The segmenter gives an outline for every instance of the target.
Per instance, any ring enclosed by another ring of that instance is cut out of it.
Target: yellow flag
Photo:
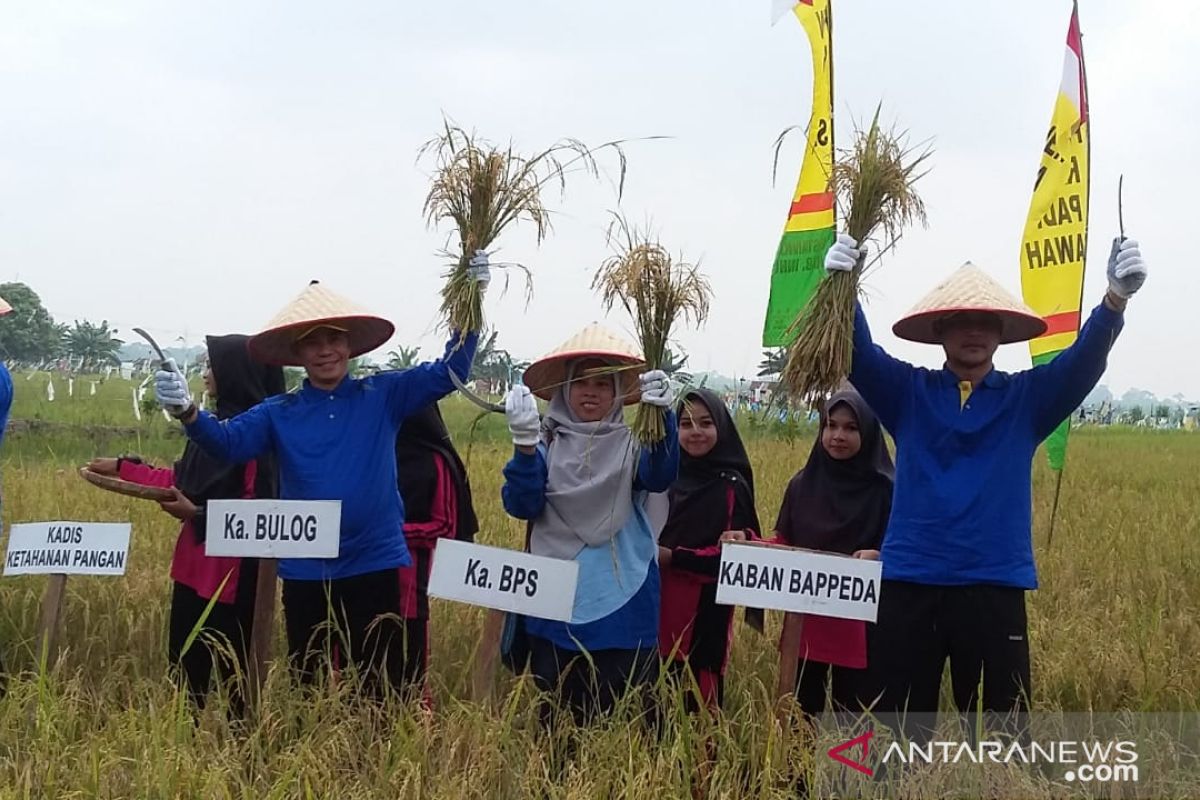
[[[1063,74],[1043,152],[1021,246],[1020,265],[1024,301],[1047,322],[1047,332],[1029,343],[1034,365],[1048,362],[1075,340],[1080,326],[1087,235],[1090,157],[1088,98],[1077,6],[1072,12],[1067,38]],[[1062,468],[1069,425],[1065,421],[1046,442],[1050,465],[1058,471]]]
[[[763,339],[764,346],[773,347],[788,344],[787,333],[823,277],[824,255],[833,242],[835,231],[834,200],[831,182],[834,149],[832,103],[832,21],[830,0],[802,0],[792,3],[791,10],[806,31],[810,44],[814,75],[812,105],[808,126],[805,153],[784,231],[774,261]]]

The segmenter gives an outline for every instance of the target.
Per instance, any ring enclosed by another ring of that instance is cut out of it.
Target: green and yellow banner
[[[807,33],[811,48],[814,75],[812,105],[808,126],[805,154],[783,234],[775,258],[772,273],[769,300],[763,334],[763,346],[780,347],[790,343],[787,333],[824,275],[823,264],[825,254],[835,238],[834,198],[831,182],[834,148],[832,102],[832,21],[830,0],[802,0],[792,5],[791,10]]]
[[[1067,38],[1063,74],[1043,152],[1021,245],[1020,266],[1023,300],[1048,323],[1047,333],[1029,343],[1034,366],[1050,361],[1075,340],[1080,326],[1087,234],[1090,158],[1087,88],[1077,6],[1072,12]],[[1066,419],[1045,442],[1052,469],[1062,470],[1070,422]]]

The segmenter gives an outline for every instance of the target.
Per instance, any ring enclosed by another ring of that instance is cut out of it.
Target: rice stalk
[[[844,231],[862,245],[878,237],[881,253],[894,246],[907,227],[915,223],[926,224],[925,207],[914,186],[927,172],[926,162],[932,151],[926,146],[908,147],[905,133],[880,127],[878,105],[867,130],[856,127],[854,144],[835,159],[831,181],[839,209],[843,212]],[[850,371],[855,304],[865,266],[862,257],[851,272],[836,272],[825,277],[788,332],[793,338],[781,380],[788,392],[814,407],[841,384]]]
[[[673,326],[680,317],[698,326],[703,324],[708,315],[712,292],[708,281],[695,264],[675,259],[648,229],[633,227],[622,217],[614,212],[607,238],[613,253],[603,261],[593,280],[592,288],[600,291],[602,301],[608,311],[619,303],[630,314],[648,370],[659,369],[663,363]],[[639,403],[632,428],[642,445],[652,445],[665,439],[665,410]]]
[[[603,149],[615,150],[619,164],[618,197],[622,193],[627,162],[618,140],[592,149],[577,139],[563,139],[529,156],[515,150],[512,142],[501,148],[445,119],[442,133],[422,145],[417,159],[429,157],[435,164],[430,187],[423,205],[423,213],[430,228],[448,220],[458,235],[457,248],[451,247],[441,253],[452,261],[441,294],[441,313],[450,329],[465,333],[482,331],[484,324],[480,286],[468,274],[469,261],[477,250],[487,251],[507,227],[521,221],[532,223],[538,245],[552,229],[550,213],[541,194],[548,185],[557,185],[560,194],[565,191],[567,175],[580,171],[598,178],[601,172],[594,154]],[[524,271],[527,301],[533,294],[530,272],[520,264],[504,264]]]

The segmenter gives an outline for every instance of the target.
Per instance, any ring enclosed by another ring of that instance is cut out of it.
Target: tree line
[[[0,283],[0,295],[13,307],[13,312],[0,317],[0,358],[13,366],[42,366],[66,359],[79,371],[93,372],[119,364],[118,351],[124,342],[117,337],[118,331],[110,327],[107,320],[96,323],[85,320],[75,320],[73,324],[57,323],[46,309],[37,293],[25,283]]]

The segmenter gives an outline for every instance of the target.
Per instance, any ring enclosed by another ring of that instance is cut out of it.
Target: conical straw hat
[[[619,368],[622,398],[627,405],[636,402],[639,398],[638,382],[635,368],[644,365],[644,358],[636,346],[609,330],[596,323],[592,323],[533,363],[524,373],[523,380],[533,393],[544,400],[551,400],[558,389],[566,384],[569,363],[583,359],[598,359]]]
[[[1045,332],[1047,325],[1036,313],[979,268],[968,261],[947,279],[933,289],[893,326],[894,335],[904,339],[923,343],[938,344],[943,340],[934,330],[937,321],[957,312],[987,312],[996,314],[1002,321],[1001,344],[1024,341],[1035,338]]]
[[[263,363],[282,366],[301,366],[294,350],[294,342],[316,327],[327,326],[345,330],[350,344],[350,356],[355,357],[374,350],[388,340],[394,331],[392,323],[367,311],[314,280],[270,321],[261,332],[250,338],[247,345],[252,358]]]
[[[13,310],[10,304],[2,298],[0,298],[0,316],[10,313]]]

